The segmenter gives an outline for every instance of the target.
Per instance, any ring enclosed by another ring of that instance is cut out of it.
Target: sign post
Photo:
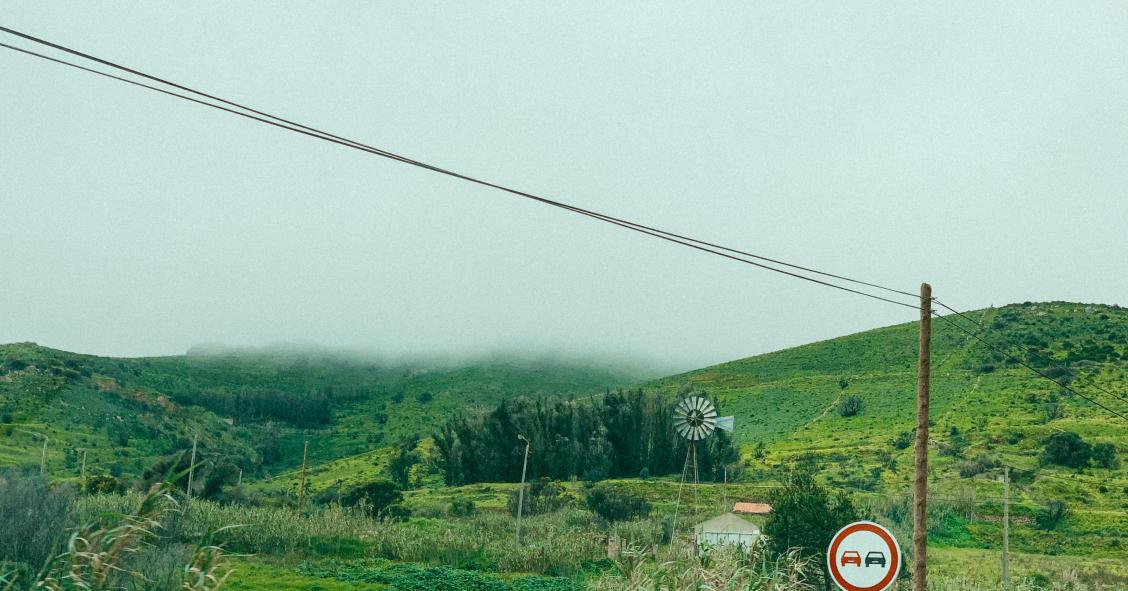
[[[844,591],[883,591],[892,588],[895,584],[901,567],[902,557],[898,543],[890,531],[881,525],[867,521],[859,521],[848,525],[837,532],[831,541],[827,554],[828,571],[835,584]]]

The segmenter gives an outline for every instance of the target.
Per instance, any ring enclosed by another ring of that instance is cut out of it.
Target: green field
[[[406,436],[433,434],[447,417],[482,410],[514,396],[594,397],[610,388],[639,387],[650,393],[705,392],[725,415],[734,415],[742,461],[730,467],[731,482],[703,484],[679,501],[677,476],[614,480],[603,485],[641,495],[654,507],[652,517],[618,533],[653,543],[662,521],[678,510],[685,524],[721,512],[731,501],[764,501],[789,466],[806,465],[832,490],[845,491],[871,516],[889,522],[904,540],[903,510],[912,473],[917,326],[904,323],[649,381],[636,372],[557,360],[494,358],[463,363],[383,362],[338,354],[265,351],[132,359],[103,358],[69,353],[25,343],[0,346],[0,464],[37,473],[46,436],[46,473],[51,481],[79,483],[85,457],[86,475],[107,475],[127,489],[158,461],[188,451],[197,435],[205,477],[241,481],[224,499],[286,512],[297,503],[303,443],[310,442],[305,490],[311,504],[320,494],[387,478],[394,446]],[[1041,461],[1047,439],[1056,433],[1075,432],[1090,445],[1109,444],[1121,454],[1128,448],[1128,424],[1077,395],[1036,375],[942,321],[934,321],[930,473],[935,525],[930,527],[930,564],[939,577],[991,584],[997,583],[1002,509],[1001,464],[1012,466],[1010,547],[1015,575],[1123,587],[1128,576],[1128,471],[1123,462],[1067,467]],[[444,565],[480,574],[489,586],[552,588],[560,581],[518,579],[535,575],[562,578],[580,586],[617,572],[606,560],[605,537],[614,533],[582,507],[589,483],[563,482],[572,506],[556,517],[539,517],[530,524],[529,539],[541,544],[539,557],[522,562],[509,545],[506,503],[514,483],[481,483],[446,488],[436,448],[425,438],[413,448],[421,460],[412,470],[402,504],[413,514],[407,522],[353,524],[327,539],[288,546],[231,547],[256,556],[239,560],[229,588],[408,589],[414,580],[455,580],[465,575],[432,569]],[[947,318],[984,334],[1016,357],[1065,381],[1078,392],[1126,413],[1128,381],[1128,309],[1056,302],[1007,306]],[[451,516],[454,501],[474,501],[478,517]],[[860,400],[860,411],[846,417],[839,409],[847,399]],[[1051,523],[1046,517],[1054,506],[1062,509]],[[395,537],[415,531],[416,543]]]

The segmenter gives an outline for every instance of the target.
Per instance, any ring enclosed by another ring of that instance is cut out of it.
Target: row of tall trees
[[[575,477],[595,481],[610,477],[634,477],[642,474],[659,475],[680,473],[685,465],[688,444],[673,430],[672,415],[678,397],[645,393],[641,390],[618,390],[597,397],[574,399],[559,397],[517,398],[504,401],[493,409],[456,417],[447,422],[434,437],[447,484],[454,485],[477,482],[520,481],[525,443],[517,438],[520,433],[532,442],[528,468],[528,479],[544,477],[563,480]],[[700,479],[717,481],[723,477],[723,465],[739,461],[739,453],[727,433],[717,430],[712,436],[696,444]]]
[[[265,420],[276,420],[298,426],[313,427],[330,424],[333,417],[332,407],[334,400],[332,391],[312,390],[301,395],[271,388],[257,387],[243,387],[231,390],[224,388],[205,389],[174,397],[177,403],[200,405],[224,417],[229,417],[241,423]]]

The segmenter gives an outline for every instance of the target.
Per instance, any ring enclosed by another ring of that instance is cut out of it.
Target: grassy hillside
[[[310,441],[309,492],[386,476],[391,446],[407,434],[430,435],[447,417],[517,395],[584,394],[639,383],[630,372],[550,361],[494,359],[467,364],[385,363],[325,354],[284,352],[232,353],[139,359],[111,359],[68,353],[25,343],[0,346],[0,464],[38,469],[43,435],[48,437],[47,472],[55,480],[76,478],[86,449],[88,472],[135,477],[161,456],[186,450],[197,433],[205,461],[239,467],[251,489],[282,502],[294,498],[303,441]],[[1046,441],[1056,433],[1074,432],[1090,445],[1111,444],[1122,455],[1128,448],[1128,424],[1000,355],[943,321],[934,321],[930,475],[935,509],[929,537],[949,566],[976,561],[1001,545],[1001,465],[1013,466],[1011,548],[1046,562],[1080,568],[1099,558],[1116,562],[1128,556],[1128,471],[1122,461],[1071,468],[1042,461]],[[731,500],[764,500],[787,466],[808,464],[834,489],[849,492],[860,506],[905,536],[915,414],[917,326],[905,323],[710,367],[642,384],[650,392],[704,391],[725,415],[734,415],[743,458],[730,486],[707,485],[680,505],[694,517],[715,513]],[[1084,394],[1128,415],[1128,372],[1128,309],[1057,302],[1013,305],[952,318]],[[416,512],[409,527],[471,527],[448,514],[452,500],[471,500],[502,531],[508,522],[500,516],[513,484],[489,483],[449,488],[427,462],[416,467],[419,487],[405,493],[404,505]],[[608,483],[641,494],[655,507],[655,520],[672,513],[678,491],[676,476]],[[574,499],[584,496],[583,483],[565,484]],[[847,400],[861,403],[856,414],[839,412]],[[432,446],[425,439],[420,449],[426,458]],[[601,549],[589,543],[591,557]]]
[[[1068,468],[1039,462],[1047,438],[1054,433],[1073,431],[1090,444],[1109,443],[1128,451],[1128,424],[996,353],[944,321],[934,320],[930,471],[937,497],[968,508],[938,540],[964,546],[997,547],[1002,494],[1001,469],[978,470],[998,462],[1015,467],[1012,512],[1021,524],[1012,530],[1012,544],[1031,551],[1125,555],[1128,544],[1121,534],[1128,529],[1128,471],[1124,468]],[[866,499],[906,492],[912,475],[912,446],[906,444],[915,426],[915,389],[918,333],[914,323],[884,328],[727,363],[655,381],[649,388],[674,392],[688,383],[716,400],[722,414],[736,415],[736,431],[749,469],[744,479],[767,478],[777,466],[801,461],[816,466],[826,481]],[[1128,415],[1128,403],[1102,389],[1128,399],[1128,309],[1057,302],[1015,305],[968,314],[971,321],[949,316],[969,329],[986,328],[985,336],[1019,358],[1070,384],[1072,388]],[[1036,526],[1036,519],[1051,501],[1065,501],[1069,514],[1051,531]],[[863,410],[853,416],[842,416],[838,409],[846,397],[860,398]]]
[[[48,437],[47,468],[56,479],[78,476],[83,450],[87,452],[88,472],[138,476],[159,456],[189,449],[196,433],[203,457],[236,465],[248,479],[268,478],[291,471],[300,464],[303,442],[310,441],[309,462],[315,466],[344,458],[374,456],[406,434],[426,435],[445,417],[511,396],[598,391],[633,381],[633,375],[611,369],[547,360],[494,359],[467,364],[383,363],[334,355],[268,351],[253,353],[130,359],[105,358],[58,351],[28,343],[0,345],[0,464],[39,468],[42,436]]]

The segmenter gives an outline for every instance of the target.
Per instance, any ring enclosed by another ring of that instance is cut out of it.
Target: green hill
[[[1094,464],[1080,469],[1040,462],[1047,438],[1056,433],[1075,432],[1089,445],[1109,444],[1121,454],[1128,449],[1128,422],[1044,379],[941,320],[934,320],[930,474],[937,499],[963,509],[955,528],[937,527],[934,540],[962,545],[997,547],[1002,488],[997,463],[1015,466],[1012,513],[1021,525],[1011,530],[1019,548],[1040,552],[1124,554],[1120,532],[1128,531],[1128,473],[1117,457],[1113,469]],[[721,414],[736,416],[736,430],[748,467],[744,480],[767,479],[778,466],[800,462],[815,466],[830,485],[873,499],[904,494],[912,478],[913,453],[910,438],[915,425],[915,395],[918,336],[916,323],[906,323],[710,367],[651,382],[649,389],[674,391],[691,386],[716,400]],[[1128,310],[1117,307],[1055,302],[1014,305],[968,313],[968,319],[946,317],[974,331],[982,327],[984,338],[1085,395],[1128,416]],[[1066,503],[1069,515],[1049,533],[1037,520],[1053,500]],[[863,403],[857,415],[844,416],[838,410],[847,397],[855,397]]]
[[[52,477],[76,477],[81,469],[82,450],[86,450],[88,472],[138,476],[159,456],[186,451],[198,433],[200,453],[215,464],[230,464],[250,478],[269,477],[299,466],[304,441],[310,441],[309,462],[314,465],[379,450],[412,433],[425,436],[445,417],[510,396],[554,393],[569,394],[601,390],[634,381],[635,373],[551,360],[497,358],[466,363],[382,363],[348,355],[268,351],[130,359],[108,358],[70,353],[27,343],[0,345],[0,465],[39,467],[42,436],[48,437],[47,468]]]
[[[310,441],[309,489],[316,492],[337,484],[362,481],[386,472],[389,448],[406,435],[430,435],[447,417],[518,395],[587,394],[639,383],[637,374],[588,364],[547,360],[494,358],[471,363],[379,362],[337,354],[284,351],[231,352],[155,358],[123,359],[79,355],[25,343],[0,346],[0,464],[38,469],[43,435],[48,438],[47,473],[57,480],[78,476],[85,449],[88,472],[138,477],[160,457],[185,451],[198,433],[201,456],[215,469],[239,470],[255,490],[280,497],[294,494],[303,441]],[[1052,553],[1123,556],[1121,533],[1128,530],[1128,474],[1119,458],[1072,468],[1041,461],[1047,440],[1056,433],[1076,432],[1091,449],[1128,450],[1128,423],[992,351],[948,323],[959,322],[1085,395],[1128,414],[1128,379],[1128,310],[1117,307],[1057,302],[1013,305],[934,321],[931,476],[937,502],[947,508],[933,534],[933,542],[961,547],[997,547],[1001,496],[998,466],[1014,466],[1015,548]],[[911,479],[918,327],[906,323],[753,357],[643,383],[651,392],[705,391],[724,415],[734,415],[744,464],[732,475],[754,491],[776,481],[780,467],[800,463],[815,467],[825,482],[854,494],[879,511],[896,512]],[[419,506],[459,496],[459,490],[440,488],[441,477],[421,475],[426,489],[409,495]],[[625,481],[663,507],[672,487]],[[1058,500],[1068,507],[1064,518],[1049,524],[1045,512]],[[856,413],[840,412],[847,400],[859,406]]]

